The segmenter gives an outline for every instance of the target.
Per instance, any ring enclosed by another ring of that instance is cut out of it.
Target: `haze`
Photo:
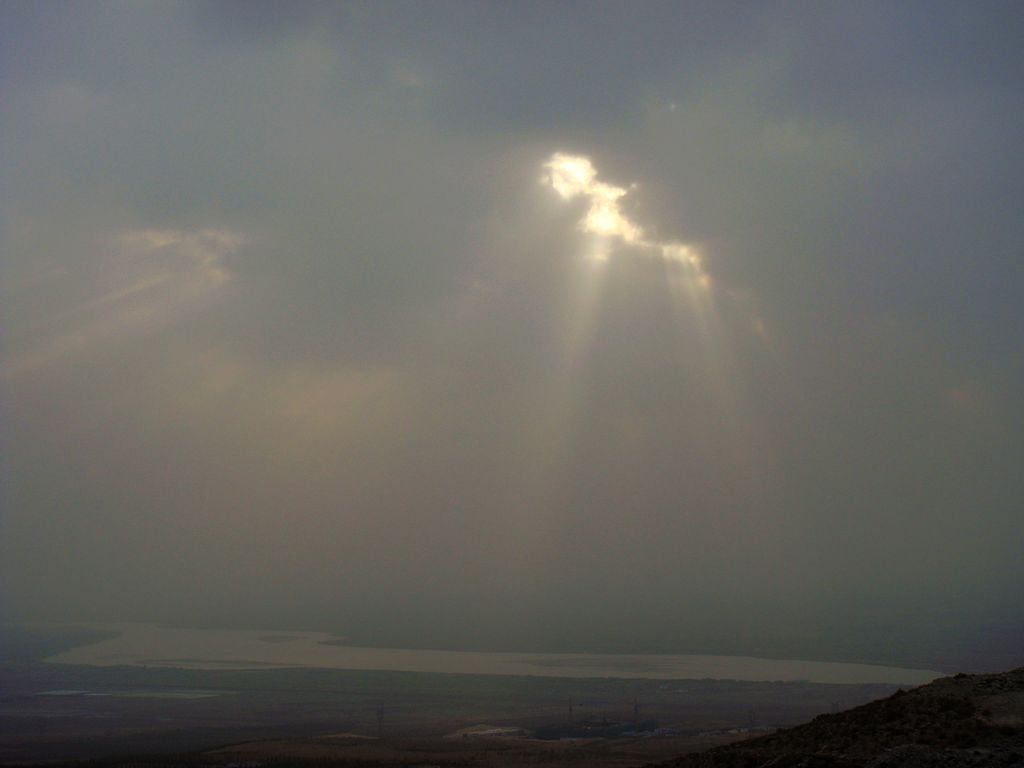
[[[1024,13],[1019,3],[234,3],[3,3],[0,10],[0,199],[4,508],[0,516],[0,613],[10,621],[154,621],[186,626],[331,631],[364,645],[508,651],[693,652],[988,668],[1022,664],[1024,500],[1024,152]]]

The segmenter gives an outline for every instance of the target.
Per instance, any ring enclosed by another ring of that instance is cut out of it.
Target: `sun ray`
[[[533,439],[541,478],[567,456],[582,415],[587,359],[600,314],[601,298],[605,290],[609,267],[604,264],[610,257],[658,259],[663,265],[665,284],[678,333],[665,343],[682,345],[682,352],[698,369],[710,402],[719,414],[720,437],[733,448],[738,465],[749,469],[752,478],[757,476],[759,440],[744,415],[740,368],[733,344],[731,325],[719,311],[722,302],[732,308],[731,315],[746,315],[745,307],[729,301],[729,291],[716,289],[699,247],[678,240],[653,238],[622,210],[622,201],[638,185],[620,186],[602,180],[590,157],[555,151],[544,163],[541,182],[566,202],[581,200],[585,206],[576,228],[590,238],[571,285],[565,318],[565,329],[551,377],[537,407],[539,426]],[[747,324],[756,327],[756,317]]]

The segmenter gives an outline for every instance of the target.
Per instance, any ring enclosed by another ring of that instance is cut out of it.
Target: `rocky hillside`
[[[946,677],[909,691],[900,691],[889,697],[841,713],[818,716],[808,724],[670,761],[659,768],[897,768],[952,768],[963,766],[1024,768],[1024,667],[1006,673]]]

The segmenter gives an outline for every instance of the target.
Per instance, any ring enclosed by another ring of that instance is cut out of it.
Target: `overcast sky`
[[[0,611],[13,619],[166,621],[189,625],[336,630],[357,642],[422,647],[711,652],[972,665],[1024,663],[1024,265],[1024,9],[1019,2],[593,3],[8,2],[0,4],[0,287],[2,311],[3,509],[0,515]]]

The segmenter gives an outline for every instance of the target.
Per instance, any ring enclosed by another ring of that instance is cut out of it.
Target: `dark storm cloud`
[[[1022,377],[1021,66],[1015,51],[1024,16],[1014,4],[554,5],[241,3],[202,4],[5,4],[2,50],[4,387],[6,467],[2,597],[10,615],[328,627],[372,643],[719,651],[883,658],[1009,658],[1020,611]],[[613,238],[598,270],[586,257],[595,240],[578,226],[588,207],[541,184],[542,164],[556,151],[588,155],[643,238]],[[710,279],[706,294],[689,295],[650,242],[692,245]]]

